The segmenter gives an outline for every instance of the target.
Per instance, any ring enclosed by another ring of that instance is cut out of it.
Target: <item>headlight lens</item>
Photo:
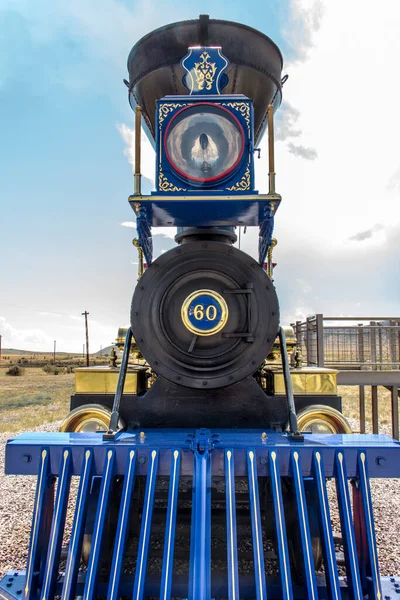
[[[224,108],[213,104],[201,103],[180,110],[171,121],[166,131],[165,148],[167,157],[171,165],[178,174],[190,180],[200,182],[211,182],[225,176],[235,169],[242,157],[244,146],[244,135],[243,130],[237,118]]]

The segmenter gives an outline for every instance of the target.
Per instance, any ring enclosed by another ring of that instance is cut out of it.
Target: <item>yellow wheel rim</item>
[[[60,432],[73,432],[77,433],[82,432],[98,431],[107,430],[110,422],[111,412],[109,409],[101,405],[92,404],[94,405],[87,404],[72,410],[63,421],[60,427]],[[119,425],[123,426],[122,421]]]
[[[351,434],[352,430],[346,418],[337,410],[331,407],[323,405],[312,405],[300,412],[297,416],[299,431],[318,433],[319,428],[319,432],[337,434]]]

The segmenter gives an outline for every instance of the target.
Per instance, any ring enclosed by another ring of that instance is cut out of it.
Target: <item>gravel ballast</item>
[[[4,476],[4,450],[6,441],[15,434],[0,434],[0,576],[4,575],[8,570],[25,569],[36,481],[36,477],[26,476]],[[400,523],[400,479],[371,480],[371,487],[380,565],[382,575],[400,574],[400,545],[399,541]],[[57,431],[60,422],[56,422],[40,427],[40,431]],[[340,531],[339,521],[336,511],[332,511],[333,528],[335,532]],[[68,515],[67,520],[71,520],[72,515]],[[70,528],[70,521],[66,528]]]

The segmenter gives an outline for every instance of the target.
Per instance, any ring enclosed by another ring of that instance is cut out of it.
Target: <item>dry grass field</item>
[[[0,369],[0,433],[5,432],[13,433],[22,429],[27,430],[62,419],[69,412],[69,399],[74,390],[74,373],[65,374],[61,372],[57,375],[47,374],[39,367],[30,367],[23,364],[24,374],[18,377],[7,376],[5,367]],[[358,420],[359,412],[358,386],[340,386],[337,391],[343,396],[343,411],[345,416],[354,420]],[[390,432],[391,415],[390,392],[384,388],[379,388],[379,409],[380,423],[385,434]],[[370,390],[366,387],[366,408],[367,424],[371,422],[371,405]]]
[[[46,423],[61,420],[69,411],[69,400],[74,388],[74,373],[53,375],[45,373],[41,368],[25,368],[24,375],[16,377],[6,376],[6,369],[0,369],[0,432],[8,432],[13,433],[23,429],[31,429]]]
[[[346,417],[353,420],[359,420],[359,390],[358,386],[338,386],[338,394],[342,396],[343,408],[343,412]],[[379,424],[382,426],[380,432],[390,434],[391,432],[391,395],[390,391],[383,387],[378,387],[379,418]],[[366,386],[365,393],[367,431],[369,430],[368,425],[371,425],[372,420],[371,389]]]

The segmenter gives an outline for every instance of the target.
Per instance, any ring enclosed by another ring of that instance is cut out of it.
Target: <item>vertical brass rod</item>
[[[274,133],[273,110],[273,106],[270,104],[268,107],[268,144],[269,166],[269,193],[274,195],[275,191],[275,169],[274,146]]]
[[[271,279],[273,276],[273,261],[272,263],[273,255],[273,248],[277,245],[277,241],[276,238],[272,238],[271,243],[271,244],[268,249],[267,254],[267,274]]]
[[[141,118],[142,110],[140,106],[137,106],[135,113],[135,162],[134,185],[134,195],[141,195],[141,174],[140,170],[141,162]]]
[[[134,238],[132,242],[133,246],[137,248],[138,252],[138,279],[140,279],[144,272],[144,253],[142,248],[139,243],[139,239],[138,238]]]

